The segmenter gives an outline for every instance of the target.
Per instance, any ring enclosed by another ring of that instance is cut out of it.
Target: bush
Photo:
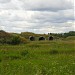
[[[27,43],[28,42],[26,38],[22,37],[20,37],[21,44],[22,43]]]
[[[23,44],[28,42],[27,39],[23,38],[25,37],[16,36],[12,36],[12,37],[8,39],[9,38],[0,38],[0,44],[10,44],[15,45],[20,44],[24,43]]]
[[[2,30],[0,30],[0,44],[10,44],[15,45],[23,43],[27,43],[27,40],[23,37],[19,36],[21,35],[15,34],[14,33],[12,34],[8,33]]]
[[[13,38],[11,40],[11,44],[16,45],[21,43],[21,41],[19,37],[20,36],[13,36]]]
[[[27,39],[26,39],[23,37],[18,36],[14,36],[11,40],[10,42],[9,40],[9,43],[12,42],[10,43],[14,45],[21,44],[27,43]]]
[[[0,38],[0,43],[2,44],[6,43],[6,40],[4,38]]]

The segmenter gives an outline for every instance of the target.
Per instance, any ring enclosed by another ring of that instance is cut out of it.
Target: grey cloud
[[[39,33],[42,32],[40,33],[55,32],[63,32],[67,31],[72,30],[74,29],[73,25],[74,19],[74,13],[73,4],[69,2],[66,1],[68,0],[35,0],[37,1],[29,0],[11,0],[10,2],[7,0],[8,1],[4,3],[2,2],[0,4],[0,29],[1,29],[12,32],[12,31],[14,32],[18,32],[27,31]],[[4,0],[0,0],[0,1],[6,1]]]
[[[7,10],[9,9],[16,10],[14,9],[19,10],[25,10],[38,11],[56,11],[69,9],[73,9],[73,3],[66,0],[0,0],[1,4],[0,2],[0,9],[7,9]],[[5,2],[3,5],[2,2]],[[7,2],[7,3],[6,4],[6,2]]]
[[[24,18],[20,17],[16,15],[12,17],[10,17],[12,18],[8,20],[12,22],[17,21],[24,21]]]
[[[0,3],[7,3],[11,1],[12,0],[0,0]]]
[[[18,0],[10,0],[11,1],[7,0],[8,1],[2,0],[3,2],[5,2],[5,3],[0,3],[0,9],[8,10],[11,9],[11,10],[22,10],[23,8],[22,8],[22,4],[24,4],[21,1]],[[6,3],[6,2],[8,2]]]
[[[26,17],[22,15],[26,14],[27,17],[29,14],[26,13],[31,13],[32,11],[22,13],[24,12],[22,10],[22,12],[17,14],[17,12],[20,12],[18,11],[16,12],[15,10],[15,14],[13,11],[13,13],[9,11],[10,12],[5,14],[4,16],[4,13],[2,17],[2,15],[0,16],[1,20],[0,18],[1,22],[1,26],[2,24],[5,28],[6,27],[7,30],[11,28],[12,31],[15,31],[15,29],[18,33],[20,29],[21,32],[21,28],[22,29],[26,31],[28,30],[29,31],[35,31],[39,30],[39,29],[43,31],[44,29],[42,28],[48,29],[49,28],[54,30],[55,28],[55,30],[59,28],[67,27],[71,27],[73,29],[71,26],[71,24],[69,25],[65,22],[72,20],[70,21],[74,21],[71,19],[73,19],[73,15],[71,11],[73,10],[63,10],[65,11],[57,12],[51,12],[47,11],[49,12],[45,11],[44,12],[40,11],[33,11],[35,13],[31,15],[31,19],[30,16],[28,17],[30,18],[24,18]]]
[[[27,0],[22,0],[24,3],[24,9],[36,11],[55,11],[68,9],[72,9],[73,7],[72,3],[67,1],[68,0],[34,0],[36,1],[29,0],[25,1]]]
[[[41,23],[51,22],[52,23],[63,23],[68,21],[69,20],[75,21],[74,20],[74,16],[73,12],[75,11],[72,10],[63,10],[65,11],[57,12],[37,12],[33,15],[35,16],[32,16],[33,20],[33,22],[38,23],[38,22]]]

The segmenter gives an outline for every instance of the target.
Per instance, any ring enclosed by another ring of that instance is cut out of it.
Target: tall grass
[[[72,40],[70,41],[63,41],[59,40],[61,41],[36,41],[25,44],[19,45],[0,45],[0,75],[75,75],[75,49],[74,44],[75,44]]]

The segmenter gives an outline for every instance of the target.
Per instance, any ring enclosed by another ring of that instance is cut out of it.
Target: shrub
[[[12,38],[8,39],[6,39],[6,44],[11,44],[12,40],[11,41]]]
[[[0,38],[0,44],[10,44],[15,45],[20,44],[24,43],[23,44],[28,42],[27,39],[23,38],[25,37],[15,36],[15,35],[9,38],[10,39],[6,38]]]
[[[6,43],[6,40],[4,38],[0,38],[0,43],[2,44]]]
[[[11,40],[11,44],[16,45],[21,43],[20,37],[18,36],[13,36],[13,38]]]
[[[20,37],[21,44],[22,43],[27,43],[28,42],[26,38],[22,37]]]

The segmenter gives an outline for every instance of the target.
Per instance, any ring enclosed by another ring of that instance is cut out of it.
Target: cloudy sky
[[[73,1],[75,0],[0,0],[0,30],[4,30],[10,32],[25,32],[29,31],[27,32],[42,33],[46,33],[50,32],[55,33],[55,32],[57,33],[66,32],[74,30],[74,3]]]

